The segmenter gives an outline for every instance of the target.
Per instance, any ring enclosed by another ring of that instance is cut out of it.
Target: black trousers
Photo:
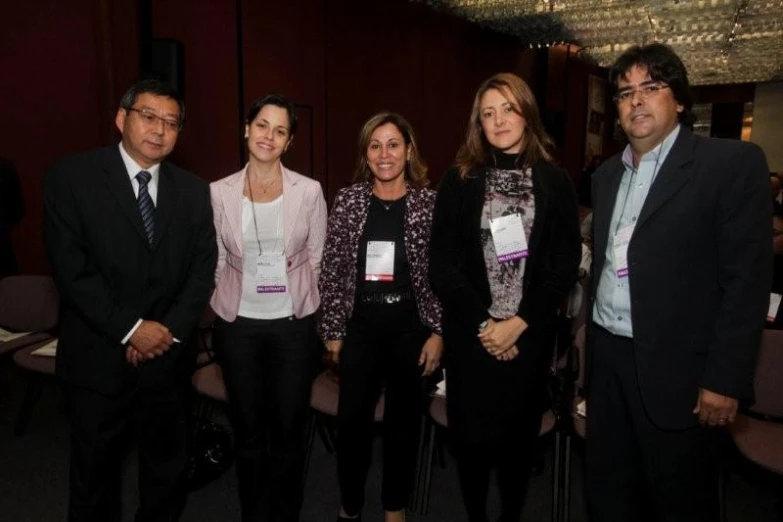
[[[228,393],[235,444],[239,496],[243,522],[268,521],[298,521],[303,495],[303,471],[306,446],[306,427],[311,387],[320,355],[313,317],[308,316],[300,319],[292,318],[261,320],[239,317],[232,323],[217,319],[213,335],[213,343],[217,359],[221,367]]]
[[[107,396],[69,383],[63,384],[71,426],[69,522],[119,522],[121,515],[120,488],[121,466],[126,429],[132,424],[138,438],[139,506],[135,518],[136,522],[165,522],[177,520],[183,507],[186,493],[185,483],[188,461],[189,414],[188,409],[189,383],[185,382],[162,390],[147,390],[130,385],[118,395]]]
[[[658,428],[647,416],[641,396],[634,353],[634,345],[632,339],[616,336],[594,324],[590,328],[592,358],[587,418],[586,459],[586,487],[589,511],[593,522],[619,522],[652,520],[656,522],[712,522],[718,519],[716,447],[718,435],[713,429],[699,427],[678,431],[669,431]]]
[[[528,412],[524,412],[524,428],[519,431],[519,437],[511,441],[500,441],[496,444],[453,441],[451,445],[457,464],[460,486],[469,522],[483,522],[487,520],[487,503],[491,470],[495,471],[501,506],[501,516],[498,522],[519,522],[526,496],[532,465],[532,456],[536,446],[541,423],[540,408],[532,409]]]
[[[383,510],[398,511],[406,506],[414,482],[423,395],[422,367],[417,364],[422,347],[430,335],[429,330],[422,326],[416,317],[413,321],[396,322],[388,326],[371,325],[355,319],[349,322],[339,362],[340,388],[338,414],[337,461],[342,507],[351,516],[361,511],[365,497],[364,490],[372,453],[372,433],[375,405],[385,382],[385,401],[383,427],[383,469],[382,498]]]

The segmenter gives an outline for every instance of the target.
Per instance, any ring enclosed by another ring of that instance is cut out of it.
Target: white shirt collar
[[[157,184],[160,167],[160,163],[153,165],[146,169],[143,168],[137,164],[124,148],[124,147],[121,141],[119,144],[119,151],[128,174],[131,180],[134,181],[136,176],[140,171],[145,170],[151,174],[152,178],[151,183]]]

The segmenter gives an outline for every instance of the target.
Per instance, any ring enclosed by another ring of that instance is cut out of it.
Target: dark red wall
[[[0,31],[0,69],[3,73],[0,82],[0,155],[11,159],[19,172],[26,205],[26,217],[12,235],[22,271],[26,273],[48,272],[41,237],[41,185],[45,169],[55,158],[119,139],[113,130],[114,111],[121,92],[135,76],[138,62],[135,2],[103,0],[41,0],[34,2],[8,2],[3,5]]]
[[[152,0],[152,37],[157,38],[169,38],[181,41],[184,47],[186,123],[170,160],[210,181],[218,179],[236,171],[240,165],[238,139],[243,131],[238,122],[238,99],[237,92],[238,78],[236,13],[235,2],[226,0]]]
[[[513,39],[497,35],[407,0],[289,0],[285,2],[261,2],[253,0],[152,0],[150,29],[153,37],[178,39],[184,46],[185,86],[188,120],[172,160],[211,181],[241,168],[243,115],[253,99],[272,90],[284,94],[300,105],[300,129],[284,164],[321,181],[329,199],[351,180],[359,128],[377,110],[398,111],[410,120],[418,134],[421,151],[435,183],[451,163],[463,137],[475,89],[482,80],[498,71],[513,71],[532,82],[548,81],[536,71],[533,51],[521,51]],[[122,92],[139,75],[139,27],[144,27],[135,0],[44,0],[33,3],[16,2],[5,9],[0,35],[5,52],[0,55],[0,70],[9,71],[1,83],[4,122],[0,131],[0,153],[13,159],[22,175],[28,214],[13,237],[24,273],[46,272],[40,235],[40,187],[45,166],[59,156],[118,141],[112,119]],[[584,95],[576,98],[567,94],[577,80],[557,91],[557,110],[584,113]],[[570,131],[567,143],[579,144]]]
[[[419,136],[420,145],[436,182],[451,162],[463,135],[474,90],[483,79],[499,70],[512,70],[524,75],[530,72],[528,61],[512,40],[485,32],[463,21],[435,13],[424,6],[401,0],[370,2],[358,0],[293,0],[273,3],[241,0],[242,104],[244,114],[254,98],[273,91],[285,95],[299,105],[300,126],[293,145],[283,163],[322,182],[329,199],[351,180],[359,129],[365,120],[380,110],[398,111],[411,121]],[[213,0],[159,0],[153,4],[154,36],[181,40],[185,49],[186,90],[189,115],[187,129],[172,159],[213,181],[240,168],[239,155],[242,125],[238,110],[236,2]]]

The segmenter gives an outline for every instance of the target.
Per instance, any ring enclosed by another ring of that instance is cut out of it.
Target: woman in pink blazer
[[[326,206],[320,183],[283,167],[281,157],[291,144],[298,123],[291,101],[274,94],[270,94],[255,101],[250,108],[245,129],[250,162],[241,171],[210,184],[219,255],[215,278],[217,284],[210,304],[217,315],[213,336],[215,354],[222,369],[228,394],[235,440],[239,496],[243,522],[262,520],[297,520],[303,496],[302,474],[305,444],[306,418],[311,385],[321,355],[313,315],[320,303],[317,286],[326,231]]]

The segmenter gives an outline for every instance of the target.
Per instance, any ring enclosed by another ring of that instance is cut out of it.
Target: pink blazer
[[[321,260],[326,235],[327,209],[320,183],[283,167],[284,236],[288,278],[295,317],[300,318],[314,313],[320,305],[320,300],[317,285],[321,269]],[[217,315],[229,322],[234,321],[238,312],[242,289],[243,252],[242,233],[242,204],[247,166],[241,171],[212,183],[210,187],[219,256],[215,274],[215,288],[210,304]]]

